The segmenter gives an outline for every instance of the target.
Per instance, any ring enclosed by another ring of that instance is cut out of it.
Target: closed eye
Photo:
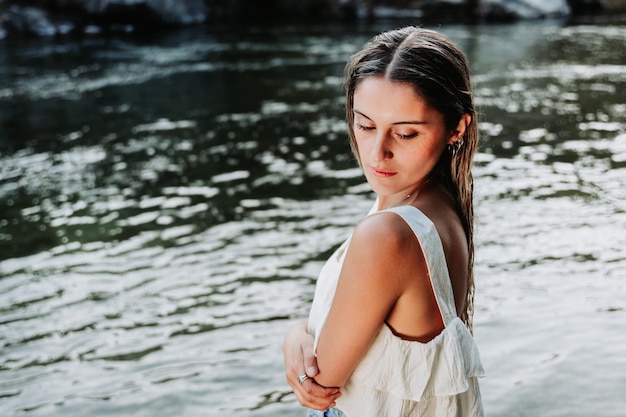
[[[371,126],[365,126],[359,123],[356,123],[357,128],[364,131],[371,131],[375,129],[375,127]]]
[[[405,140],[412,139],[418,136],[418,133],[416,132],[414,133],[408,134],[404,134],[396,133],[396,136],[401,139]]]

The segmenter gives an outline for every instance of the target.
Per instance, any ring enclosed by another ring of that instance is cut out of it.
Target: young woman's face
[[[455,134],[446,130],[442,115],[418,96],[409,84],[387,80],[382,77],[368,77],[361,81],[356,88],[353,101],[354,131],[359,159],[367,180],[374,191],[382,198],[387,197],[393,200],[411,193],[420,186],[437,163],[447,144],[457,138]]]

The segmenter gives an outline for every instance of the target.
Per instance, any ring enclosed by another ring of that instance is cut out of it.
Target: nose
[[[390,148],[390,141],[387,133],[382,131],[381,132],[377,132],[377,134],[374,145],[372,149],[372,158],[374,162],[381,162],[391,158],[393,154]]]

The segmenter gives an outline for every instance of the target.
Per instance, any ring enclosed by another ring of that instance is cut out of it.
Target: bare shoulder
[[[409,225],[399,216],[392,212],[378,212],[365,218],[358,224],[353,233],[352,241],[365,242],[377,247],[389,247],[392,249],[398,246],[404,246],[411,241],[418,243]]]
[[[391,268],[397,271],[398,263],[406,263],[408,259],[413,259],[417,253],[421,253],[421,247],[419,241],[410,227],[402,217],[392,212],[378,212],[363,219],[354,230],[351,240],[349,251],[358,256],[360,262],[367,262],[366,259],[377,262],[382,268]]]

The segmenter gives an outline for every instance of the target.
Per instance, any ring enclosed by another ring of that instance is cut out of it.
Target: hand
[[[334,387],[330,388],[324,387],[316,383],[314,379],[318,372],[317,363],[313,350],[313,338],[307,331],[306,323],[300,323],[291,328],[287,334],[284,343],[283,350],[287,381],[293,390],[299,403],[305,407],[318,410],[325,410],[335,406],[335,401],[341,394],[339,388]],[[304,381],[300,384],[298,381],[298,376],[306,373],[309,378]]]

